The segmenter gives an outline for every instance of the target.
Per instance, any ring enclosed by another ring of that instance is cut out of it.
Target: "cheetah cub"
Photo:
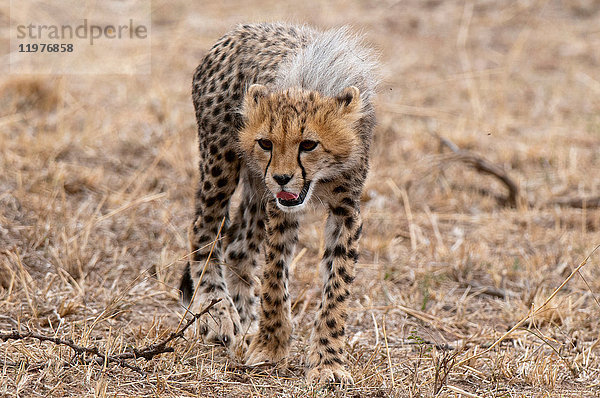
[[[352,383],[351,375],[344,368],[345,325],[350,288],[358,255],[357,247],[362,227],[359,202],[368,169],[369,151],[375,120],[373,105],[376,60],[374,54],[344,28],[320,32],[307,27],[278,24],[255,24],[240,26],[224,36],[212,47],[196,70],[193,79],[193,96],[198,128],[200,160],[200,180],[197,188],[195,218],[190,233],[192,256],[183,276],[181,287],[185,301],[194,300],[190,309],[196,313],[213,298],[222,299],[201,321],[201,331],[207,340],[238,348],[245,336],[254,335],[246,353],[246,363],[277,362],[285,358],[289,352],[292,330],[288,276],[288,269],[297,241],[301,213],[310,201],[323,202],[328,213],[325,229],[326,243],[320,267],[323,286],[321,301],[313,328],[307,361],[308,381]],[[241,190],[241,203],[229,221],[230,198],[239,185]],[[265,255],[261,284],[254,283],[262,244]],[[224,220],[220,239],[213,243]],[[260,296],[260,311],[255,312]]]

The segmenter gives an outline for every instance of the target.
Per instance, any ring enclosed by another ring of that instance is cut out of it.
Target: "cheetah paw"
[[[288,351],[286,347],[276,346],[272,343],[262,343],[263,339],[256,335],[251,342],[246,355],[246,364],[250,366],[266,363],[277,363],[284,359],[287,355]]]
[[[307,372],[307,383],[312,384],[324,385],[339,384],[343,388],[354,384],[351,374],[339,365],[332,366],[318,365]]]
[[[199,332],[206,342],[222,345],[226,347],[235,347],[238,342],[241,328],[239,316],[231,298],[225,295],[220,295],[202,294],[197,296],[191,308],[192,313],[200,313],[210,301],[214,299],[222,299],[212,307],[209,312],[205,314],[198,320]]]

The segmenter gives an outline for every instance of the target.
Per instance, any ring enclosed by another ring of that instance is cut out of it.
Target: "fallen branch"
[[[172,347],[166,347],[174,339],[183,337],[186,330],[198,319],[209,311],[220,299],[213,299],[199,314],[193,314],[192,318],[188,319],[185,325],[176,331],[171,333],[168,337],[158,343],[152,344],[140,349],[135,348],[116,355],[107,355],[103,353],[96,347],[87,347],[76,344],[70,339],[63,339],[56,337],[48,336],[33,332],[22,332],[14,331],[7,333],[0,333],[0,341],[17,340],[32,338],[42,341],[52,342],[57,345],[69,346],[79,357],[90,353],[93,357],[85,361],[87,363],[114,363],[120,366],[134,371],[143,375],[147,374],[142,369],[137,366],[129,364],[126,360],[131,359],[143,358],[148,361],[161,354],[175,351]]]
[[[11,331],[13,332],[0,334],[0,340],[4,341],[11,340],[20,340],[32,338],[42,341],[46,341],[51,342],[57,345],[64,345],[69,347],[74,350],[77,355],[91,354],[97,357],[102,362],[106,361],[111,363],[115,363],[121,366],[135,371],[141,374],[145,374],[139,367],[129,364],[124,361],[111,356],[107,356],[99,351],[97,347],[86,347],[78,345],[70,339],[62,339],[60,338],[42,335],[34,332],[25,332]]]
[[[549,202],[550,205],[566,206],[575,208],[582,209],[600,208],[600,196],[595,197],[587,197],[589,198],[581,197],[575,197],[557,198]]]
[[[451,141],[446,138],[440,136],[436,133],[432,132],[433,135],[439,140],[440,144],[447,147],[455,154],[457,159],[472,166],[479,172],[492,175],[500,180],[508,189],[508,196],[502,200],[512,207],[516,207],[519,196],[519,186],[506,174],[502,168],[471,152],[460,148]]]

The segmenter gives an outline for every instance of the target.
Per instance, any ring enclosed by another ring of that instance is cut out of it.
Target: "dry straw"
[[[303,363],[321,294],[317,268],[322,254],[324,213],[318,201],[303,219],[297,255],[289,269],[294,335],[288,366],[247,367],[221,347],[210,345],[191,335],[169,341],[171,351],[148,360],[126,359],[146,375],[109,361],[82,360],[70,347],[32,338],[0,341],[0,396],[89,396],[190,397],[199,396],[312,397],[316,396],[561,397],[600,396],[599,252],[600,232],[600,161],[599,76],[598,6],[595,1],[457,2],[331,2],[320,15],[312,2],[235,2],[224,8],[222,2],[172,2],[153,0],[152,76],[0,76],[0,333],[30,332],[67,341],[115,357],[162,342],[186,323],[176,287],[190,253],[185,233],[192,219],[198,153],[194,113],[190,98],[191,74],[206,50],[243,15],[257,15],[261,21],[294,19],[321,28],[349,25],[380,53],[383,77],[376,103],[378,124],[371,150],[371,167],[362,198],[363,232],[347,327],[347,366],[356,383],[345,392],[306,386]],[[8,2],[3,2],[0,13],[9,16]]]

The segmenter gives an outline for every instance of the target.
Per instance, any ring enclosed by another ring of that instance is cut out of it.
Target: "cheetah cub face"
[[[356,122],[361,118],[361,102],[359,90],[352,86],[345,89],[336,97],[326,97],[316,92],[293,88],[278,92],[271,92],[263,85],[255,84],[249,87],[244,99],[242,111],[245,121],[239,136],[241,148],[251,169],[262,177],[271,194],[276,198],[277,205],[282,211],[293,212],[302,209],[310,199],[316,185],[322,180],[330,180],[335,178],[342,172],[352,167],[359,161],[362,148],[355,127]]]

